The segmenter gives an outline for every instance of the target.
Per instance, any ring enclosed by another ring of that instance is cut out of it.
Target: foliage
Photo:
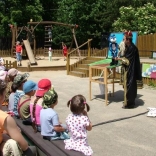
[[[145,4],[144,5],[144,6],[136,8],[131,7],[133,6],[126,7],[122,6],[119,10],[120,12],[120,16],[113,24],[113,30],[116,31],[123,31],[124,29],[128,30],[137,31],[140,33],[138,34],[148,34],[156,32],[156,26],[155,28],[156,22],[156,9],[153,4],[149,3]]]
[[[5,36],[9,35],[10,31],[9,30],[8,24],[13,24],[19,26],[23,26],[27,25],[27,22],[31,19],[35,20],[33,21],[38,21],[42,20],[42,6],[39,0],[20,0],[22,1],[16,0],[1,0],[0,3],[1,9],[2,7],[0,14],[0,18],[1,22],[0,24],[0,28],[4,28],[0,31],[0,36]]]
[[[156,84],[154,82],[150,81],[149,82],[148,86],[149,86],[156,89]]]
[[[57,0],[0,0],[0,37],[7,36],[11,35],[8,24],[17,24],[17,26],[26,26],[28,21],[31,19],[38,22],[42,20],[45,21],[52,21],[64,23],[68,24],[73,25],[77,24],[76,35],[79,46],[90,38],[93,38],[92,47],[100,48],[100,37],[102,32],[121,31],[124,29],[128,29],[137,31],[141,34],[146,33],[152,33],[156,32],[155,23],[156,14],[154,6],[156,6],[156,1],[150,0],[112,0],[114,1],[106,0],[96,0],[96,2],[93,0]],[[61,42],[65,42],[69,48],[72,38],[72,32],[70,28],[57,25],[53,25],[52,35],[53,37],[53,45],[57,45],[61,48]],[[43,26],[37,26],[35,34],[37,35],[35,36],[44,40],[44,31]],[[143,4],[148,3],[145,5]]]

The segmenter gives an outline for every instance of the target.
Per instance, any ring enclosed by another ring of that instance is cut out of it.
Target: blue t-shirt
[[[46,109],[42,109],[40,113],[40,117],[41,129],[41,135],[44,136],[55,136],[56,134],[56,132],[54,130],[54,126],[59,125],[59,120],[58,115],[52,108],[48,108]]]

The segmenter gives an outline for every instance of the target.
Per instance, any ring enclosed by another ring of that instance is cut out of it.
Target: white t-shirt
[[[2,63],[3,65],[4,61],[3,58],[0,57],[0,63]]]
[[[52,56],[52,51],[47,52],[49,53],[49,56]]]
[[[4,65],[3,67],[4,62],[3,58],[0,57],[0,70],[3,70],[4,72],[5,68]]]
[[[16,94],[12,92],[9,97],[9,101],[8,108],[9,111],[13,111],[14,107],[14,94]]]

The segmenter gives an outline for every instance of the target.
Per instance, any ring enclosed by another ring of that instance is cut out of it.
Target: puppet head
[[[117,39],[116,38],[115,34],[113,34],[109,37],[109,41],[112,43],[115,43]]]

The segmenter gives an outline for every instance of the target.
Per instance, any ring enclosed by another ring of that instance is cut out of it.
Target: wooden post
[[[16,39],[17,27],[16,26],[11,28],[12,36],[12,42],[11,53],[11,57],[13,57],[14,48]]]
[[[36,57],[36,38],[34,36],[34,57]]]
[[[88,57],[92,56],[91,55],[91,41],[88,40]]]
[[[7,59],[5,65],[8,70],[8,61]]]
[[[13,68],[12,67],[12,64],[10,60],[9,62],[9,69]]]
[[[113,95],[114,98],[114,92],[115,88],[114,85],[115,73],[116,71],[115,70],[116,68],[114,66],[113,71],[113,77],[112,81],[113,85],[112,83],[113,87],[112,89]]]
[[[69,75],[70,69],[70,54],[68,54],[67,57],[67,75]]]
[[[31,70],[30,63],[28,61],[27,68],[28,72],[32,71]]]
[[[75,29],[73,28],[72,30],[73,36],[75,43],[77,49],[78,47],[77,51],[79,55],[79,58],[81,58],[81,55],[79,50],[78,45],[75,34]]]
[[[107,71],[107,67],[106,67],[103,69],[104,73],[103,75],[105,87],[105,101],[107,107],[108,104],[108,92],[107,79],[107,74],[108,76]]]
[[[92,69],[90,65],[89,70],[89,98],[91,102],[91,93],[92,95],[91,90],[92,88],[91,87],[92,83],[91,85],[92,75]]]
[[[13,68],[17,69],[17,61],[14,61],[13,64]]]

